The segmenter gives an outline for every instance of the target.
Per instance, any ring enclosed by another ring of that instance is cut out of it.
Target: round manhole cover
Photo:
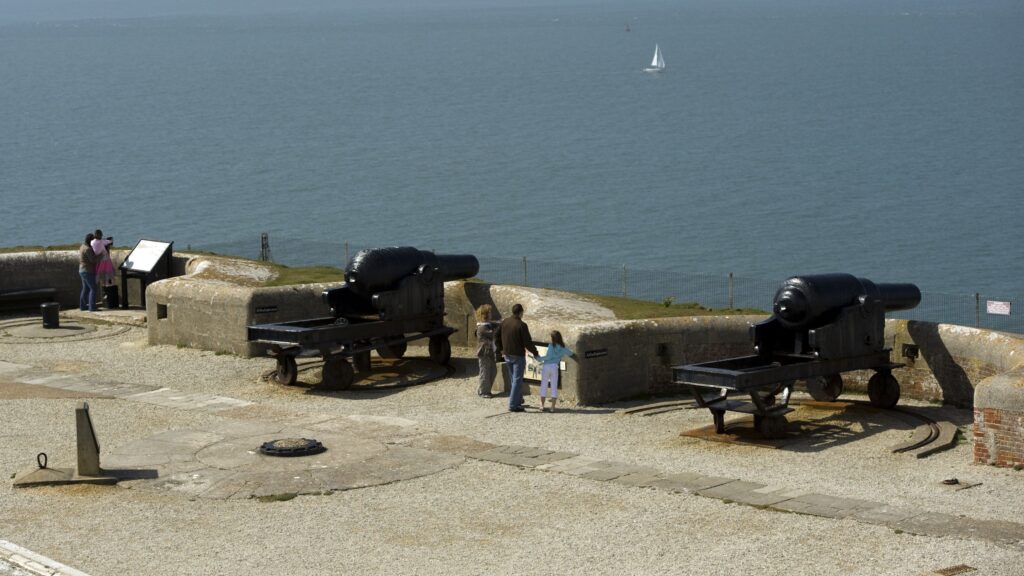
[[[262,444],[260,448],[260,452],[265,455],[287,457],[302,456],[318,454],[326,451],[326,448],[321,442],[314,439],[300,438],[288,438],[269,441]]]

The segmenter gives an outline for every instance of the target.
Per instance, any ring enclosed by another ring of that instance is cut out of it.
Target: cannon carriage
[[[269,354],[276,358],[277,366],[272,378],[276,383],[293,386],[297,379],[297,356],[319,355],[323,357],[322,387],[337,390],[351,388],[356,372],[370,372],[371,352],[376,350],[382,358],[402,358],[410,341],[427,338],[430,360],[442,365],[448,364],[451,356],[450,336],[456,330],[444,325],[444,281],[472,278],[479,272],[479,262],[473,255],[439,255],[409,247],[395,247],[359,251],[346,265],[345,284],[322,292],[323,301],[330,307],[330,316],[286,322],[254,325],[247,327],[248,340],[270,344]]]
[[[920,291],[913,283],[879,284],[847,274],[825,274],[794,277],[787,280],[774,296],[773,317],[749,327],[755,355],[673,367],[673,381],[690,387],[697,405],[711,410],[717,433],[725,433],[724,414],[729,411],[753,414],[755,425],[764,437],[773,438],[784,435],[787,424],[785,416],[792,411],[788,404],[795,382],[805,381],[809,394],[817,401],[835,401],[843,392],[842,372],[871,369],[875,371],[868,384],[869,399],[874,406],[892,409],[900,398],[900,387],[891,370],[904,365],[892,362],[884,341],[885,312],[915,308],[920,301]],[[729,398],[741,394],[749,395],[749,402]]]

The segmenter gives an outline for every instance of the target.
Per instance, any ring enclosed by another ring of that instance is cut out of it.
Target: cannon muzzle
[[[479,262],[474,255],[440,255],[410,247],[391,247],[359,251],[346,266],[345,278],[350,290],[366,297],[378,292],[394,289],[403,278],[418,272],[429,278],[438,273],[443,281],[471,278],[479,272]]]
[[[817,327],[832,321],[845,307],[870,300],[878,300],[886,312],[915,308],[922,298],[916,285],[907,283],[879,284],[848,274],[824,274],[792,277],[786,281],[775,295],[773,311],[781,324],[791,329]]]

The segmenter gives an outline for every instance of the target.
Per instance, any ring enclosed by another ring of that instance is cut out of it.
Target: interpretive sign
[[[1007,316],[1011,315],[1011,302],[1007,301],[1003,301],[987,300],[986,305],[986,310],[988,314],[995,315],[1003,315]]]
[[[132,251],[126,258],[120,268],[124,270],[141,273],[151,273],[164,255],[171,247],[172,243],[147,240],[140,240]]]
[[[140,285],[139,293],[142,307],[146,307],[146,286],[150,283],[171,277],[172,273],[172,250],[173,242],[162,242],[143,239],[139,241],[120,266],[121,276],[121,304],[122,308],[129,308],[128,278],[138,279]]]
[[[526,359],[526,366],[524,372],[524,379],[540,381],[542,377],[542,364],[536,360],[528,353]],[[547,348],[547,344],[543,343],[534,342],[540,356],[546,354]]]

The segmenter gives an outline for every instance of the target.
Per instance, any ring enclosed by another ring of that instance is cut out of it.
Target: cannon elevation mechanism
[[[884,312],[911,309],[920,302],[920,291],[914,284],[879,284],[847,274],[825,274],[791,277],[775,294],[772,317],[749,327],[755,355],[673,367],[673,382],[690,386],[697,404],[711,410],[717,433],[724,433],[724,412],[733,411],[753,414],[756,428],[766,437],[773,438],[785,435],[789,398],[796,380],[804,381],[811,396],[818,401],[835,401],[843,391],[842,372],[867,369],[876,371],[867,384],[871,404],[883,408],[895,407],[900,397],[900,387],[891,370],[904,365],[890,362],[890,350],[884,347]],[[748,394],[750,402],[729,399],[730,394]]]
[[[330,316],[279,323],[248,326],[248,340],[271,344],[269,353],[277,359],[277,368],[272,379],[281,384],[294,385],[297,377],[296,356],[315,354],[323,356],[322,387],[329,389],[348,389],[354,381],[354,371],[369,372],[371,363],[369,354],[375,350],[383,358],[402,358],[410,341],[428,337],[430,359],[439,364],[447,364],[451,356],[449,337],[456,330],[444,325],[444,281],[472,278],[479,270],[478,260],[473,255],[439,255],[409,247],[395,247],[359,251],[347,264],[344,284],[324,291],[321,296],[330,309]]]

